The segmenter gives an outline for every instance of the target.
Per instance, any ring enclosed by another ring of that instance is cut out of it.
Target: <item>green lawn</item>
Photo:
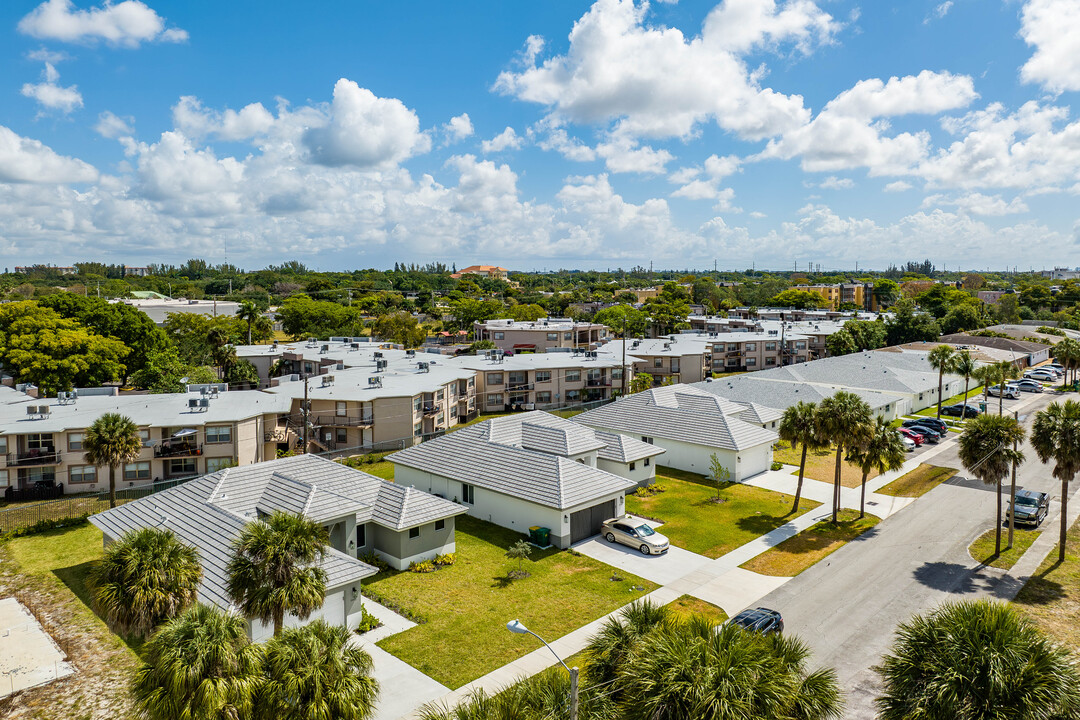
[[[517,618],[549,642],[630,602],[656,588],[655,584],[619,571],[620,581],[612,581],[613,569],[587,557],[561,550],[535,550],[524,566],[531,577],[510,581],[506,574],[516,565],[503,556],[507,548],[523,537],[517,533],[467,516],[458,516],[456,530],[456,564],[429,574],[387,572],[364,584],[376,596],[387,598],[426,619],[425,623],[379,642],[379,646],[450,688],[456,688],[538,648],[538,642],[527,636],[511,635],[505,628],[506,623]]]
[[[919,497],[955,475],[958,471],[952,468],[935,466],[926,464],[919,464],[916,468],[879,489],[877,493],[885,495],[907,497]]]
[[[974,541],[969,548],[969,554],[977,561],[993,567],[1008,570],[1014,565],[1040,534],[1041,530],[1016,527],[1014,531],[1014,541],[1012,549],[1006,549],[1008,534],[1008,528],[1003,526],[1001,533],[1002,553],[995,556],[995,531],[992,527]]]
[[[711,619],[717,624],[721,624],[727,621],[728,617],[725,611],[720,607],[689,595],[682,595],[667,606],[679,615],[688,616],[693,614],[702,615]]]
[[[801,514],[818,507],[819,503],[802,499],[799,513],[790,514],[793,496],[738,483],[725,483],[720,491],[721,503],[711,502],[717,493],[715,486],[703,476],[661,466],[657,468],[657,482],[667,490],[649,497],[626,496],[626,507],[628,512],[661,520],[664,524],[660,530],[674,545],[712,558],[716,558],[788,522]]]
[[[835,445],[828,449],[807,452],[804,477],[832,484],[834,480],[836,454]],[[773,460],[798,468],[801,462],[802,448],[794,450],[783,440],[774,445]],[[849,463],[842,462],[841,477],[841,482],[844,487],[854,488],[861,484],[862,474],[859,468]],[[878,474],[873,470],[868,476],[869,480]]]
[[[982,386],[976,386],[969,390],[966,397],[970,401],[973,399],[981,399],[983,391]],[[937,417],[937,405],[936,403],[930,407],[914,413],[916,415],[931,417]],[[942,401],[942,407],[962,402],[964,401],[965,397],[964,393],[961,393]],[[989,398],[993,401],[997,398]]]
[[[1058,641],[1069,646],[1075,652],[1080,651],[1080,623],[1076,622],[1080,614],[1080,522],[1072,526],[1067,535],[1065,561],[1059,564],[1057,544],[1016,597],[1014,604],[1026,615],[1032,618]],[[1057,535],[1060,529],[1056,525],[1044,529]]]
[[[848,542],[855,539],[880,522],[880,518],[869,514],[859,520],[857,510],[842,509],[838,516],[838,524],[834,525],[830,519],[819,522],[800,533],[784,541],[740,566],[745,569],[762,574],[779,577],[792,577],[802,572],[838,549]]]

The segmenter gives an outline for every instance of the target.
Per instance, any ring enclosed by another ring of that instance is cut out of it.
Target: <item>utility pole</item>
[[[304,396],[302,408],[303,426],[303,452],[307,454],[309,446],[309,404],[308,393],[309,389],[308,378],[306,374],[303,375],[304,391]]]
[[[1017,464],[1015,458],[1013,459],[1011,471],[1010,500],[1009,522],[1008,533],[1007,549],[1013,548],[1015,513],[1016,482],[1017,468]],[[1014,419],[1019,425],[1018,412],[1014,410]],[[1014,453],[1017,449],[1017,441],[1014,439],[1013,445]]]
[[[626,364],[627,320],[626,313],[624,312],[623,322],[622,343],[622,395],[625,397],[627,393],[627,371]]]

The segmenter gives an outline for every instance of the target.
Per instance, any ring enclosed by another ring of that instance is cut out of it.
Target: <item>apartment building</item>
[[[122,466],[117,473],[117,487],[141,485],[160,480],[193,477],[236,465],[247,465],[276,457],[277,448],[290,447],[293,439],[287,420],[291,407],[290,398],[259,391],[226,392],[224,386],[193,386],[191,393],[132,395],[95,394],[86,390],[57,398],[33,398],[21,393],[4,393],[0,416],[0,487],[30,488],[39,485],[65,484],[71,493],[108,490],[108,468],[98,468],[86,462],[82,444],[88,427],[104,413],[118,413],[132,419],[138,426],[143,445],[138,458]]]
[[[877,300],[873,293],[873,283],[840,283],[833,284],[796,285],[791,289],[813,292],[821,296],[828,304],[829,310],[837,310],[840,305],[849,303],[869,311],[874,311],[878,309]]]
[[[499,266],[477,265],[472,265],[450,275],[453,279],[459,279],[464,276],[471,274],[493,279],[508,280],[508,270]]]
[[[476,373],[476,398],[480,412],[498,412],[510,409],[551,409],[611,399],[613,393],[622,390],[623,370],[621,357],[587,351],[577,352],[551,352],[539,354],[517,354],[507,357],[501,350],[487,353],[451,359],[446,361]]]
[[[595,350],[611,338],[609,328],[600,324],[585,322],[576,322],[567,318],[547,318],[535,321],[517,321],[510,319],[500,319],[474,323],[473,334],[475,341],[489,340],[498,348],[506,351],[543,353],[553,349],[572,349]]]
[[[626,339],[625,354],[634,374],[645,373],[652,376],[654,384],[696,382],[711,376],[713,359],[712,340],[706,336],[694,334],[679,334],[666,337],[651,339]],[[601,357],[620,359],[623,355],[623,340],[612,340],[597,353]]]

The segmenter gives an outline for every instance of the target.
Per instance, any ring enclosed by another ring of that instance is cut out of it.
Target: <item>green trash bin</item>
[[[985,402],[980,402],[979,404],[979,408],[981,413],[985,414],[987,410],[987,403]]]
[[[529,529],[530,540],[534,544],[545,548],[549,543],[550,529],[538,526],[532,526]]]

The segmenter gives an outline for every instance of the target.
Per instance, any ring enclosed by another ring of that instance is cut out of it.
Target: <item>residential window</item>
[[[739,358],[728,358],[725,364],[729,367],[734,367],[738,366],[739,362]]]
[[[550,391],[536,391],[536,403],[550,403],[552,395]]]
[[[750,357],[751,358],[746,358],[746,365],[749,367],[756,366],[756,358]]]
[[[229,467],[233,467],[235,464],[234,459],[227,457],[206,458],[206,472],[209,474],[214,473]]]
[[[69,451],[83,451],[83,433],[68,433],[68,447]]]
[[[423,428],[422,423],[416,423],[414,426],[414,437],[421,437],[423,434]]]
[[[613,380],[621,380],[623,376],[623,367],[611,368],[611,376]]]
[[[508,379],[508,384],[512,386],[511,389],[515,389],[515,386],[519,386],[527,384],[527,371],[515,371],[509,373]]]
[[[498,406],[504,404],[503,397],[503,393],[489,393],[487,396],[487,406]]]
[[[680,358],[672,358],[670,362],[671,373],[680,373]]]
[[[418,396],[413,397],[414,403],[414,412],[421,412],[423,404],[422,396]]]
[[[443,520],[436,520],[435,523],[435,530],[438,531],[444,530],[445,526],[445,521]]]
[[[409,529],[409,538],[411,539],[420,538],[420,527],[417,527]]]
[[[347,416],[347,402],[341,401],[337,401],[335,407],[335,413],[337,417],[343,417]]]
[[[358,549],[366,547],[366,524],[358,524],[356,527],[356,544]]]
[[[504,338],[504,332],[494,332],[493,335],[495,340],[503,340]]]
[[[547,341],[558,341],[558,334],[557,332],[555,333],[547,333],[546,336]]]
[[[535,371],[535,381],[538,383],[551,381],[551,371],[543,371]]]
[[[197,474],[197,466],[195,458],[177,458],[169,460],[168,471],[169,475],[175,476],[180,475],[192,475]]]
[[[630,471],[634,471],[636,468],[636,463],[634,462],[630,462],[629,465],[629,469]]]
[[[69,468],[69,483],[73,484],[86,483],[95,483],[97,478],[97,468],[92,465],[87,465],[83,466],[74,466]]]
[[[231,426],[206,426],[205,431],[206,443],[210,444],[215,443],[228,443],[232,441],[231,433],[232,429]]]
[[[581,396],[581,390],[572,389],[574,390],[566,390],[566,400],[571,402],[575,402],[580,400]]]
[[[5,470],[0,470],[0,487],[5,487],[5,488],[9,485],[8,472],[5,468]]]
[[[6,436],[0,436],[0,453],[7,453],[7,440]]]
[[[798,349],[806,349],[806,342],[804,341],[797,341],[795,345],[797,350]]]
[[[645,467],[649,467],[651,463],[651,458],[646,457],[644,460],[644,465]]]
[[[486,374],[486,381],[488,386],[497,385],[503,385],[503,374],[500,372],[491,372]]]
[[[568,332],[564,333],[564,340],[572,340],[573,336],[571,332]]]
[[[149,429],[139,429],[138,432],[139,437],[143,446],[144,447],[148,447],[151,443],[150,437],[150,433]]]
[[[475,503],[474,486],[468,484],[462,483],[462,500],[465,504],[469,504],[471,505]]]
[[[752,352],[756,351],[756,343],[752,342],[747,342],[749,343],[745,343],[745,350],[748,352]]]
[[[733,343],[729,343],[728,345],[727,343],[727,351],[731,352],[736,351],[739,349],[738,344]]]
[[[663,364],[663,360],[661,357],[658,357],[654,358],[654,367],[657,368],[662,368]]]
[[[54,448],[53,443],[53,438],[52,434],[27,434],[26,446],[28,450],[45,450],[52,452]]]
[[[348,432],[347,428],[336,428],[336,443],[340,445],[346,445],[348,442]]]
[[[771,351],[775,351],[776,349],[776,342],[769,342],[765,343],[765,351],[769,352]]]
[[[436,403],[441,403],[444,399],[444,394],[443,390],[438,390],[435,395],[435,399]]]
[[[653,438],[648,436],[641,436],[641,441],[649,444],[653,444]]]
[[[772,357],[769,357],[765,358],[765,365],[768,366],[774,366],[776,363],[776,358]]]
[[[136,462],[125,464],[123,472],[125,481],[148,480],[151,476],[150,462]]]
[[[580,382],[581,378],[581,372],[578,368],[573,370],[567,370],[565,376],[565,382]]]
[[[22,468],[18,469],[18,484],[23,487],[32,486],[39,482],[51,484],[55,482],[55,467],[37,467],[33,468]]]

